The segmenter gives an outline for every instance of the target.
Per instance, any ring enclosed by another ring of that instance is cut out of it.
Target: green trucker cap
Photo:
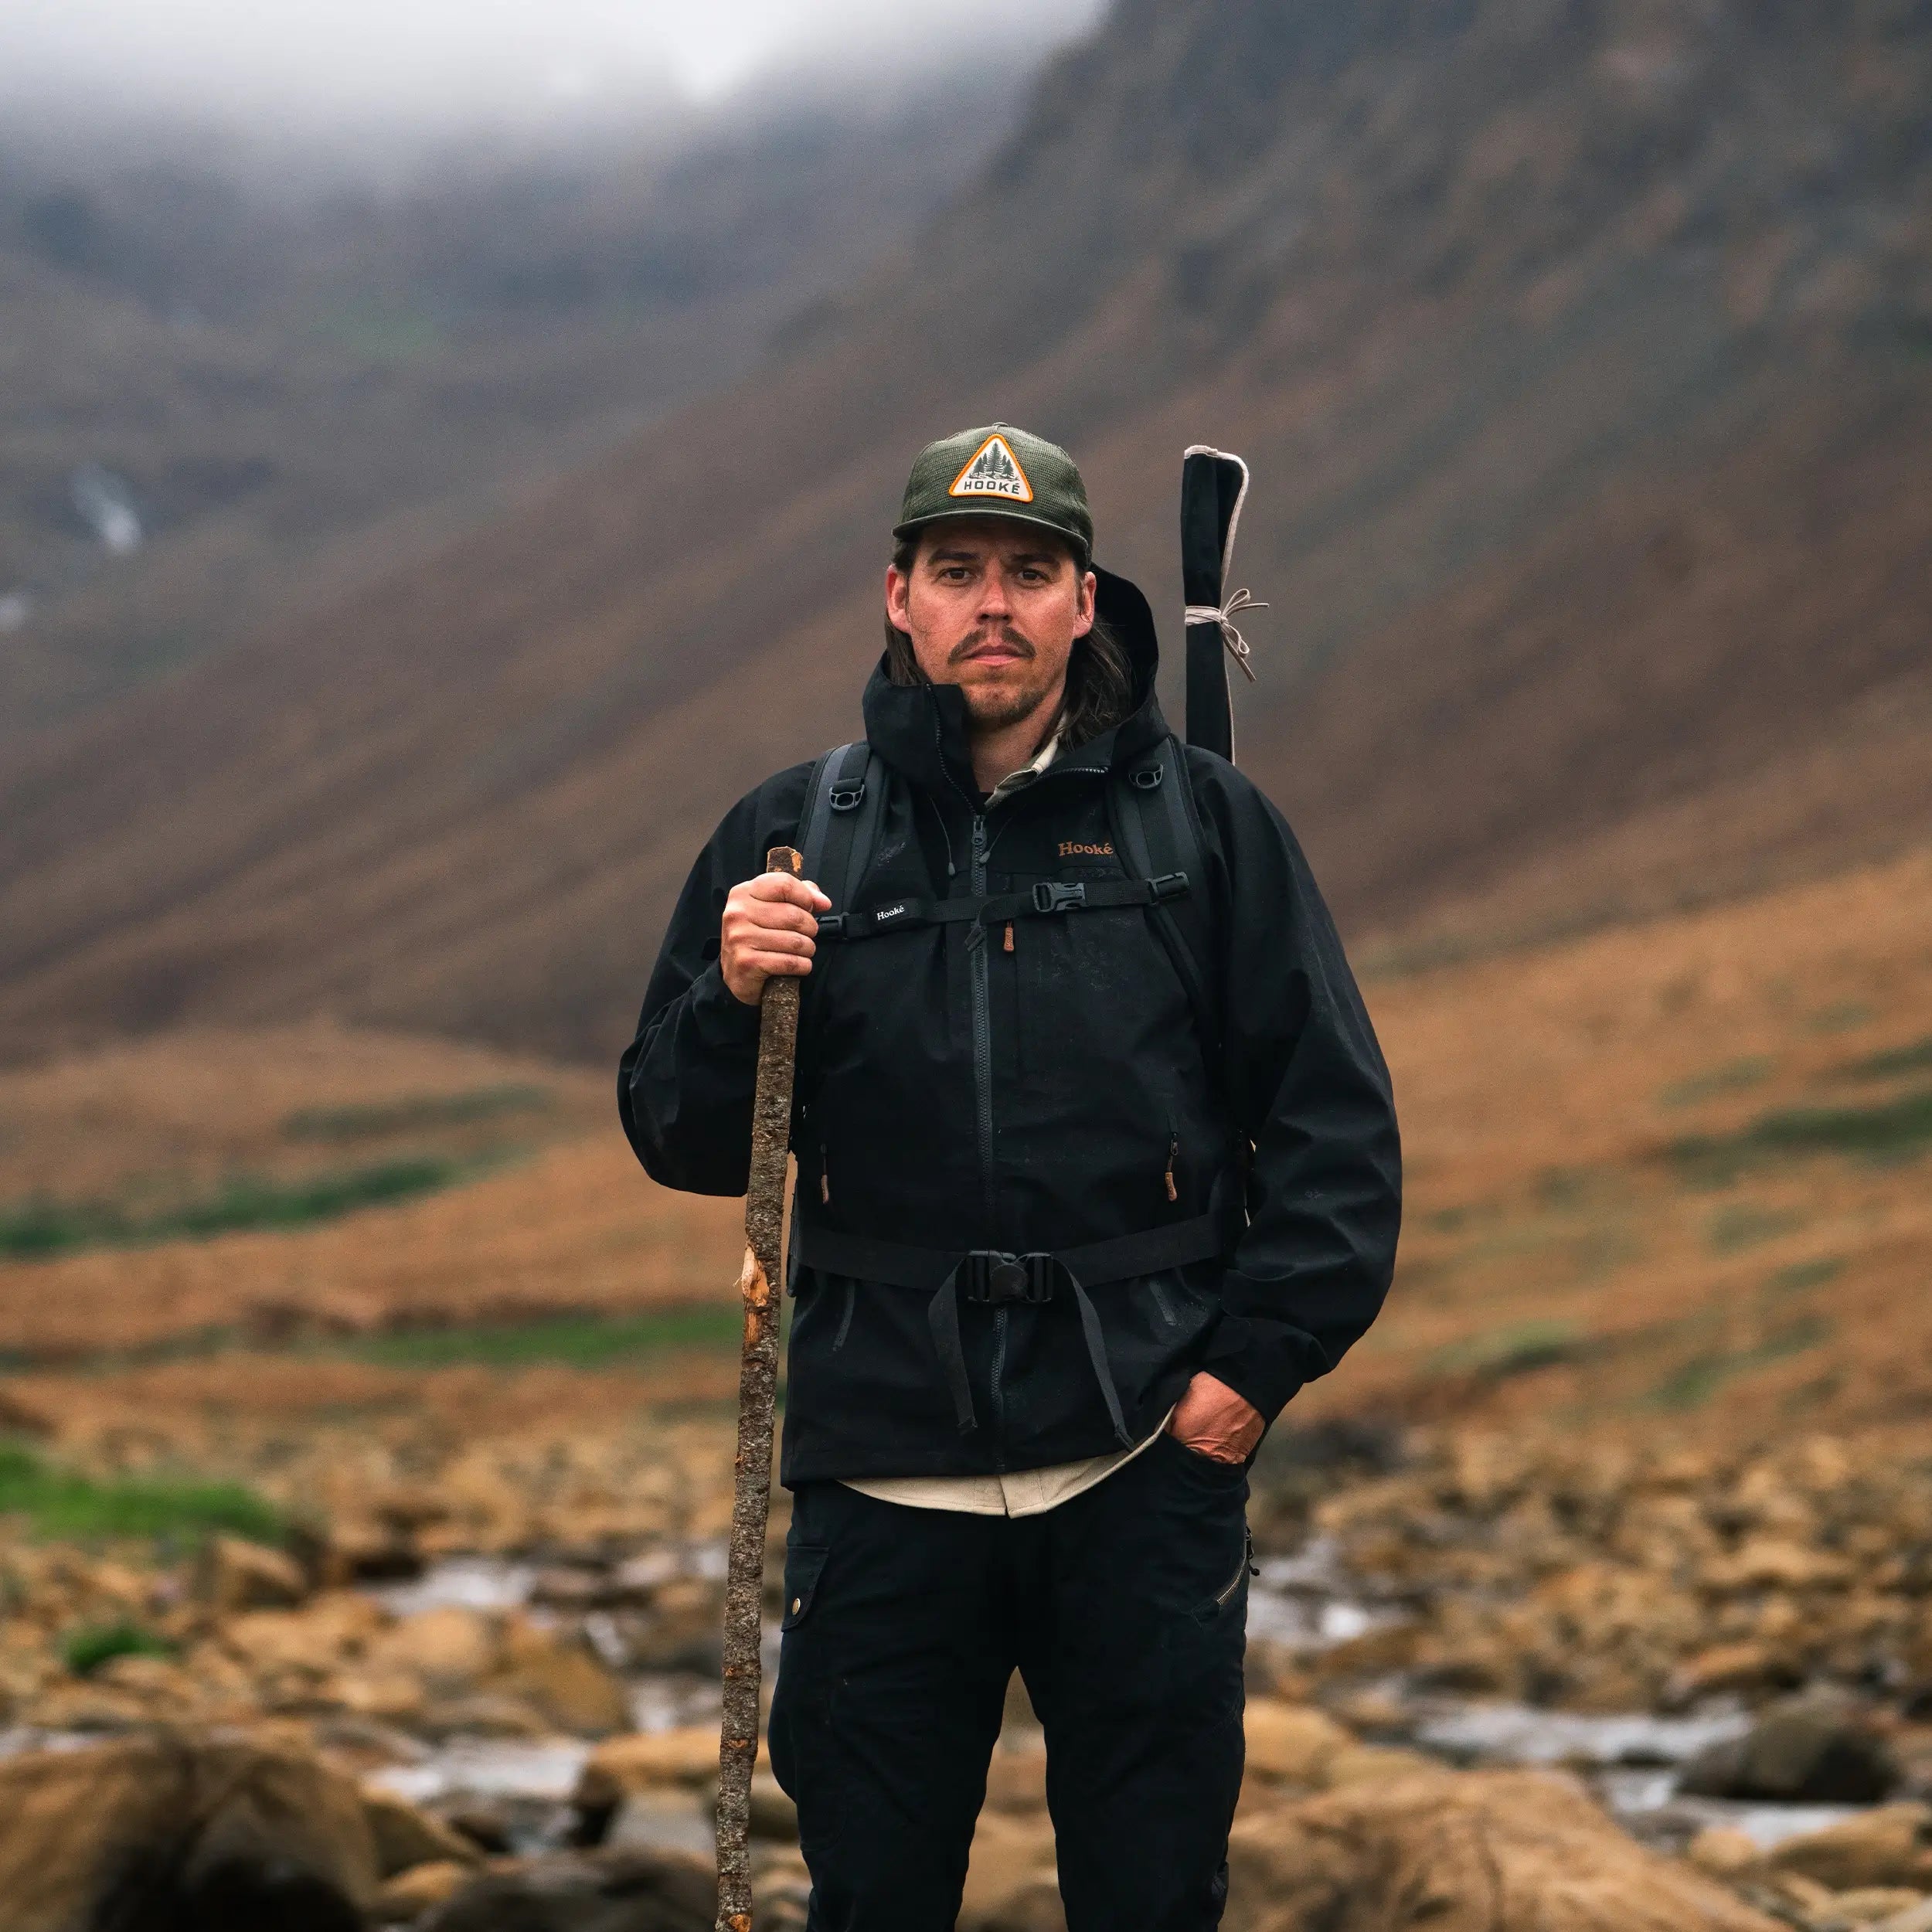
[[[998,423],[948,436],[927,445],[914,461],[893,535],[901,539],[943,518],[992,515],[1054,530],[1073,543],[1083,566],[1091,559],[1093,522],[1083,479],[1072,457],[1063,448],[1014,426]]]

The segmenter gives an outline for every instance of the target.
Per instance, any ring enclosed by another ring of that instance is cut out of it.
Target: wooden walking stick
[[[768,978],[763,987],[746,1216],[747,1247],[740,1283],[744,1307],[739,1416],[724,1618],[720,1777],[716,1813],[717,1932],[749,1932],[753,1919],[748,1840],[750,1787],[758,1743],[761,1675],[761,1609],[769,1504],[781,1277],[781,1250],[800,988],[798,978],[779,975]],[[767,852],[767,870],[800,876],[803,861],[797,850],[780,846]]]

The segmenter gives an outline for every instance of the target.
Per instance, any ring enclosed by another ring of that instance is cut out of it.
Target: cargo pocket
[[[781,1625],[781,1631],[791,1631],[809,1615],[828,1553],[825,1546],[800,1546],[788,1551],[785,1570],[784,1604]]]

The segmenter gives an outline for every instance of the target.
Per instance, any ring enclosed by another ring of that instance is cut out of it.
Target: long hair
[[[1121,723],[1133,710],[1133,679],[1126,648],[1113,628],[1097,616],[1089,632],[1075,641],[1069,661],[1061,705],[1041,736],[1043,744],[1058,729],[1064,750],[1070,750]],[[894,685],[913,685],[930,682],[917,663],[911,636],[893,624],[889,616],[883,621],[888,672]],[[903,577],[910,575],[917,556],[917,533],[896,542],[890,561]],[[1076,565],[1084,570],[1084,562],[1076,555]]]

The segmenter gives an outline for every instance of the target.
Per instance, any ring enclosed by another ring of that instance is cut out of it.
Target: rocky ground
[[[1760,1449],[1327,1425],[1277,1434],[1255,1475],[1249,1776],[1234,1847],[1231,1928],[1654,1927],[1932,1927],[1932,1466],[1882,1440],[1825,1435]],[[36,1802],[0,1808],[0,1859],[31,1866],[55,1788],[120,1821],[63,1853],[83,1891],[114,1848],[216,1832],[206,1792],[291,1777],[326,1785],[341,1832],[313,1855],[359,1909],[386,1923],[485,1926],[514,1895],[542,1926],[700,1927],[716,1747],[716,1670],[729,1440],[722,1420],[656,1419],[610,1433],[539,1431],[434,1454],[422,1440],[317,1449],[333,1481],[261,1451],[251,1488],[199,1492],[205,1515],[253,1497],[274,1527],[49,1541],[17,1512],[0,1550],[4,1778]],[[995,1769],[962,1926],[1042,1932],[1058,1924],[1040,1735],[1017,1691]],[[801,1924],[805,1885],[784,1795],[762,1775],[757,1811],[763,1925]],[[156,1475],[65,1464],[43,1449],[14,1496],[159,1495]]]

